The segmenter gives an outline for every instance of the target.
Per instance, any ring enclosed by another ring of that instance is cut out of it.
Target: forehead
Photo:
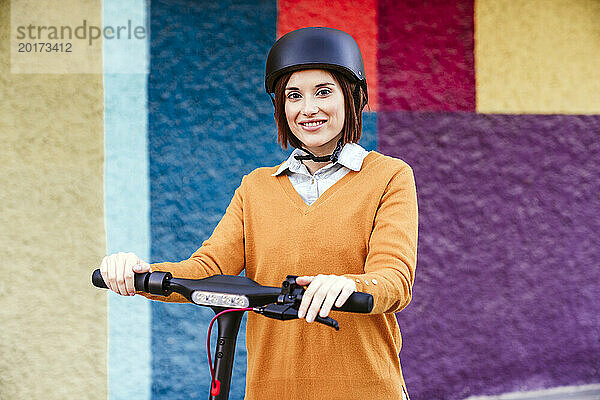
[[[287,88],[292,86],[296,87],[305,86],[312,87],[318,84],[322,83],[329,82],[337,84],[337,82],[333,76],[329,71],[321,69],[309,69],[305,70],[295,71],[291,76],[287,84]]]

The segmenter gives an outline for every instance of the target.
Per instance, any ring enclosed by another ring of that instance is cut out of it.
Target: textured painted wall
[[[476,36],[477,92],[477,111],[487,113],[547,113],[596,114],[600,113],[600,28],[600,2],[596,0],[480,0],[475,3]]]
[[[380,0],[378,4],[378,66],[380,110],[451,111],[473,111],[475,107],[475,77],[473,47],[473,0],[457,0],[453,1],[437,0],[408,0],[404,1]]]
[[[220,10],[209,4],[186,5],[182,2],[157,2],[152,4],[151,72],[149,86],[152,223],[152,261],[185,259],[213,231],[242,175],[258,166],[276,164],[286,156],[276,147],[271,105],[262,90],[265,55],[276,37],[300,26],[328,25],[377,38],[377,103],[382,115],[367,114],[366,131],[377,121],[379,151],[405,159],[415,168],[421,212],[420,257],[413,304],[398,316],[404,338],[402,360],[412,398],[461,399],[473,394],[489,394],[595,382],[598,378],[598,310],[593,307],[595,270],[586,266],[597,254],[597,243],[592,236],[598,224],[595,199],[597,168],[591,161],[597,152],[594,139],[599,127],[597,117],[504,115],[496,117],[474,113],[476,67],[474,29],[491,30],[484,6],[479,8],[480,23],[474,17],[474,2],[379,2],[376,9],[377,35],[372,35],[372,12],[365,11],[363,20],[354,14],[355,10],[334,2],[329,9],[318,2],[279,2],[277,11],[272,3],[225,3]],[[203,340],[210,311],[185,306],[154,303],[153,314],[153,398],[199,396],[208,390],[208,373],[205,367],[190,369],[204,353]],[[237,357],[232,398],[242,398],[244,359],[242,336]],[[372,46],[366,45],[367,66],[372,64]],[[508,79],[509,72],[501,68],[496,80]],[[589,48],[589,41],[580,41],[580,53]],[[540,103],[555,92],[540,92]],[[490,40],[485,50],[492,52],[496,43]],[[373,136],[365,135],[366,142],[375,144]],[[535,23],[542,26],[550,14]],[[562,97],[563,104],[570,103],[570,97]],[[276,36],[272,20],[277,17]]]
[[[107,395],[106,368],[106,294],[93,288],[90,282],[90,267],[96,264],[105,252],[102,177],[103,153],[103,106],[102,75],[79,75],[11,74],[9,66],[9,1],[1,1],[0,7],[0,136],[2,173],[0,179],[0,240],[2,244],[0,292],[0,399],[69,399],[76,398],[105,399]],[[80,2],[81,11],[99,16],[100,5]]]
[[[243,175],[260,165],[274,165],[285,155],[277,146],[272,104],[264,89],[264,66],[266,55],[275,35],[276,10],[274,1],[198,2],[192,3],[183,0],[151,3],[151,62],[148,91],[149,107],[149,140],[151,203],[151,261],[176,261],[189,257],[212,232],[220,219]],[[152,304],[152,336],[153,372],[152,397],[156,399],[204,398],[209,390],[210,376],[206,359],[206,338],[208,322],[214,313],[209,309],[187,305],[162,304],[157,302]],[[245,386],[245,325],[240,333],[232,382],[231,399],[242,399]]]
[[[598,116],[564,115],[524,115],[528,112],[600,113],[598,83],[598,2],[589,1],[501,2],[488,1],[470,2],[378,2],[380,111],[378,117],[378,150],[404,159],[414,168],[420,209],[419,259],[412,305],[397,315],[405,342],[400,356],[409,390],[414,398],[462,399],[471,395],[492,394],[600,382],[600,328],[596,260],[598,256],[598,192],[597,137],[600,132]],[[480,115],[474,112],[506,112],[518,115]]]
[[[600,302],[600,271],[595,263],[600,257],[600,239],[597,234],[600,227],[600,166],[597,161],[600,157],[600,116],[540,115],[486,115],[462,113],[379,112],[379,145],[383,152],[405,159],[415,170],[420,213],[419,263],[412,304],[397,316],[405,340],[401,357],[414,398],[458,400],[476,394],[492,394],[599,382],[600,378]]]
[[[397,315],[404,339],[401,361],[412,399],[463,399],[470,396],[600,382],[600,334],[598,278],[599,172],[600,96],[598,70],[600,14],[596,0],[504,1],[363,1],[356,3],[309,1],[232,1],[219,3],[157,0],[148,5],[151,21],[150,74],[148,78],[148,141],[151,261],[174,261],[186,258],[208,237],[220,219],[242,175],[259,166],[277,164],[289,154],[277,148],[271,101],[263,90],[264,64],[268,49],[281,34],[302,26],[326,25],[349,31],[359,41],[365,60],[372,113],[365,113],[362,146],[404,159],[414,168],[420,209],[419,259],[412,305]],[[10,75],[8,65],[9,1],[0,1],[0,47],[4,60],[0,65],[0,140],[6,151],[1,154],[0,242],[5,243],[1,272],[12,279],[0,283],[0,398],[107,398],[106,296],[89,285],[89,268],[105,255],[102,180],[103,87],[101,75]],[[111,368],[111,398],[206,398],[209,380],[204,343],[210,309],[152,302],[151,360],[144,356],[140,370],[133,364]],[[144,239],[134,240],[136,226],[113,225],[124,215],[135,218],[118,199],[123,176],[131,177],[132,168],[117,149],[123,145],[137,159],[144,158],[143,81],[107,75],[107,181],[116,182],[106,202],[108,218],[121,240],[108,243],[108,251],[148,251]],[[245,350],[243,329],[238,344],[231,400],[244,398]],[[128,345],[127,331],[113,328],[109,339],[114,346]],[[31,299],[19,287],[45,287],[55,288]],[[125,306],[112,313],[114,324],[127,317]],[[151,387],[135,389],[138,378]],[[135,130],[136,138],[117,136]],[[151,329],[147,318],[138,327]]]
[[[375,111],[379,108],[378,85],[377,53],[378,47],[377,4],[377,0],[363,0],[350,2],[341,0],[278,0],[277,5],[277,39],[289,31],[310,26],[324,26],[342,30],[352,35],[359,45],[363,59],[367,79],[369,100],[366,110]]]
[[[104,175],[107,254],[122,252],[134,252],[141,260],[150,260],[149,176],[147,132],[148,110],[147,106],[148,58],[149,35],[142,39],[114,41],[106,39],[103,44],[105,164]],[[112,292],[108,295],[109,327],[108,372],[109,399],[146,400],[150,398],[151,380],[151,304],[143,296],[121,296]],[[126,26],[129,20],[133,26],[143,26],[148,30],[147,17],[148,8],[145,0],[139,0],[123,2],[119,0],[103,0],[103,19],[105,26]]]

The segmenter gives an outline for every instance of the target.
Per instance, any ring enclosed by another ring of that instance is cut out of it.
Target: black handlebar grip
[[[147,276],[151,273],[134,273],[134,286],[137,291],[142,291],[147,292],[147,285],[146,287]],[[92,281],[93,285],[99,288],[103,288],[108,289],[108,287],[103,279],[101,274],[100,269],[95,269],[92,275]]]
[[[360,292],[354,292],[346,301],[341,307],[332,307],[333,310],[345,311],[359,313],[370,313],[373,308],[373,298],[371,294]]]
[[[95,269],[92,275],[92,283],[95,287],[108,289],[108,287],[104,281],[100,271],[100,269]]]

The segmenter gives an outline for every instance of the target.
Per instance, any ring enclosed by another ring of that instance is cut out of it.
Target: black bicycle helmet
[[[274,99],[270,94],[274,93],[275,81],[286,72],[310,68],[317,68],[334,69],[344,74],[352,81],[359,82],[367,97],[367,84],[362,56],[358,45],[352,36],[343,31],[326,27],[308,27],[292,31],[279,38],[272,47],[267,57],[265,76],[265,88],[274,103]],[[358,89],[354,94],[355,102],[358,98]]]

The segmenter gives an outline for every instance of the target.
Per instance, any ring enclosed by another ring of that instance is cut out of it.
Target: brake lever
[[[295,308],[295,304],[280,304],[272,303],[265,306],[255,308],[252,310],[266,317],[275,319],[284,320],[298,319],[298,309]],[[321,318],[318,314],[314,321],[332,327],[337,330],[339,330],[339,323],[330,317]]]
[[[321,323],[328,326],[332,327],[337,331],[339,331],[339,324],[336,320],[331,318],[332,317],[327,317],[323,318],[318,315],[317,314],[314,321],[317,322]]]

